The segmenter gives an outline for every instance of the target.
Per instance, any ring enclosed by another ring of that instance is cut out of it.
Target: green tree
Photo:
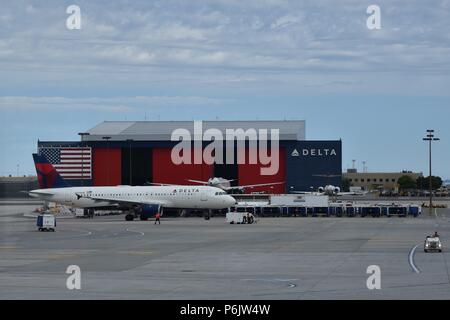
[[[427,177],[419,177],[416,182],[417,186],[418,189],[425,190],[429,190],[429,184],[430,178],[429,176]],[[440,189],[438,188],[442,187],[443,182],[441,178],[437,176],[432,176],[431,179],[432,185],[432,189],[435,190]]]
[[[344,192],[349,192],[350,188],[352,185],[352,184],[348,178],[343,178],[342,181],[342,188]]]
[[[405,176],[401,176],[398,180],[399,190],[405,191],[406,190],[415,189],[417,186],[416,182],[414,179],[407,175],[403,175]]]

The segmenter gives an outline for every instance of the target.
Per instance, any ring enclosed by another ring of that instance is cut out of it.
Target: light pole
[[[125,140],[129,143],[129,176],[129,181],[130,187],[132,184],[132,147],[132,142],[135,140],[131,139],[130,139]]]
[[[110,160],[109,153],[109,140],[112,138],[109,136],[105,136],[101,138],[106,141],[107,149],[107,180],[107,184],[109,187],[110,183],[110,179],[109,177],[110,175],[109,170],[110,172],[109,164]]]
[[[82,167],[81,182],[82,186],[84,186],[84,154],[83,141],[84,143],[84,148],[85,146],[85,141],[84,137],[88,136],[90,134],[86,132],[81,132],[77,134],[80,136],[81,144],[81,163]]]
[[[440,139],[435,137],[434,134],[434,130],[429,129],[428,131],[427,129],[427,134],[426,138],[423,138],[423,141],[428,141],[429,143],[429,194],[430,198],[429,207],[429,214],[432,215],[432,141],[439,141]]]

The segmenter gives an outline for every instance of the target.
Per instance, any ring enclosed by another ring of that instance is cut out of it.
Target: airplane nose
[[[236,204],[236,200],[231,196],[228,196],[227,199],[227,204],[230,206],[232,206]]]

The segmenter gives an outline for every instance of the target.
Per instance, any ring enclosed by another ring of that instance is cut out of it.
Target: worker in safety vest
[[[156,225],[157,221],[159,225],[160,223],[160,218],[161,216],[159,212],[155,215],[155,223],[154,224]]]

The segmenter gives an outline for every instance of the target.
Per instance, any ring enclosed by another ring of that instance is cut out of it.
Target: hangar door
[[[127,185],[134,185],[138,186],[145,185],[152,182],[152,148],[131,148],[131,154],[130,152],[130,148],[122,148],[122,184]]]

